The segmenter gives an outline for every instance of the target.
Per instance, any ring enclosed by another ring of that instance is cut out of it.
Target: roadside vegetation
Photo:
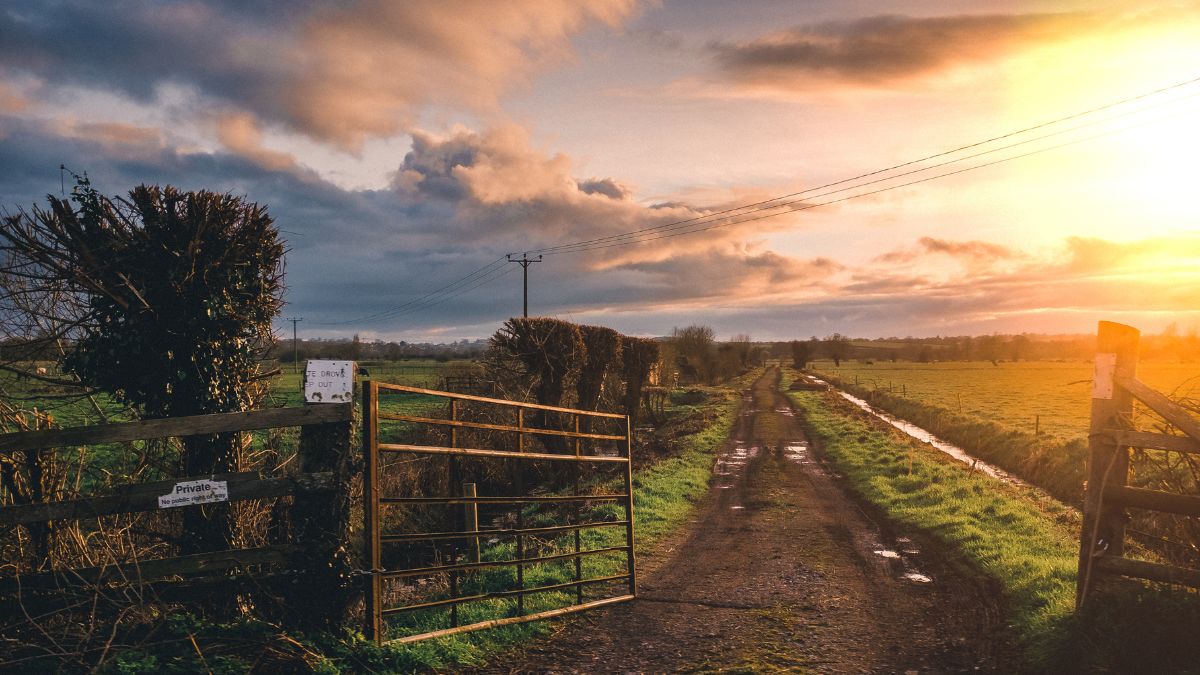
[[[217,624],[190,617],[172,622],[165,630],[180,639],[158,643],[150,650],[130,650],[118,656],[105,671],[116,673],[185,672],[208,669],[242,673],[261,656],[279,659],[288,669],[307,668],[320,673],[361,672],[411,672],[479,665],[503,652],[554,630],[554,622],[538,622],[519,624],[405,645],[381,646],[368,642],[355,630],[306,636],[282,632],[278,627],[251,621]],[[664,410],[665,420],[640,444],[657,452],[656,461],[641,466],[634,473],[636,549],[640,561],[654,560],[661,541],[682,525],[707,491],[715,453],[728,436],[740,401],[740,389],[758,374],[756,370],[723,387],[694,387],[673,392]],[[526,571],[531,583],[546,585],[569,580],[565,568],[545,565]],[[511,546],[495,545],[484,548],[483,559],[512,558]],[[585,542],[585,548],[607,546],[613,534],[601,531]],[[490,579],[481,575],[476,581],[481,591],[489,584],[505,586],[510,579]],[[619,569],[617,560],[597,563]],[[604,566],[585,573],[604,573]],[[564,598],[544,598],[547,604]],[[414,623],[409,628],[431,628]]]
[[[844,364],[840,369],[818,361],[813,371],[834,385],[895,416],[908,421],[1037,486],[1067,504],[1078,507],[1082,504],[1087,454],[1086,432],[1089,422],[1090,364],[1033,363],[969,364]],[[1193,568],[1200,553],[1200,522],[1195,518],[1135,509],[1127,533],[1149,559]],[[1179,494],[1195,494],[1200,486],[1200,466],[1187,457],[1152,451],[1133,452],[1129,485]],[[1200,410],[1200,401],[1193,395],[1200,382],[1195,363],[1153,361],[1139,365],[1139,378],[1168,394],[1187,409]],[[1153,414],[1142,412],[1139,404],[1132,421],[1135,429],[1171,433],[1171,429]],[[1035,411],[1064,410],[1051,427],[1061,429],[1059,434],[1037,429]],[[1012,419],[1033,421],[1016,425]]]
[[[999,583],[1008,616],[1023,655],[1013,670],[1041,672],[1187,672],[1195,667],[1191,637],[1200,626],[1200,606],[1190,594],[1133,583],[1116,583],[1095,596],[1084,613],[1074,614],[1075,575],[1078,546],[1078,514],[1057,501],[985,476],[889,428],[832,393],[789,392],[822,455],[844,477],[852,489],[896,521],[928,533],[969,566]]]

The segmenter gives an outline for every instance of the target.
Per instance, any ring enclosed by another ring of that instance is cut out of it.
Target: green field
[[[1011,672],[1084,673],[1195,672],[1194,634],[1200,624],[1200,609],[1193,594],[1135,584],[1114,584],[1097,593],[1083,612],[1073,610],[1079,517],[1068,508],[1033,491],[979,474],[926,446],[869,420],[836,395],[791,391],[790,396],[824,455],[857,493],[899,523],[921,529],[946,546],[952,556],[998,583],[1007,620],[1022,652],[1009,665]]]
[[[860,386],[883,390],[924,403],[996,423],[1015,430],[1033,433],[1036,425],[1041,433],[1065,440],[1085,436],[1089,418],[1092,364],[1088,362],[987,362],[944,362],[936,363],[843,361],[839,368],[830,361],[822,360],[809,364],[814,372],[832,375],[849,384],[857,382]],[[1170,395],[1200,395],[1200,363],[1150,362],[1139,363],[1138,377],[1151,386]]]

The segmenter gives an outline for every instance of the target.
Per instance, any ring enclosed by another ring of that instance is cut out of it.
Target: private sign
[[[306,363],[304,390],[306,403],[343,403],[352,401],[353,382],[355,369],[353,361],[310,360]]]
[[[229,497],[227,481],[203,480],[177,482],[170,493],[158,497],[159,508],[167,508],[228,501]]]

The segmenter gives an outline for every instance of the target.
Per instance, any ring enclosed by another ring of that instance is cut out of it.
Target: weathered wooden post
[[[1140,334],[1136,328],[1103,320],[1099,323],[1089,431],[1089,451],[1078,569],[1076,607],[1083,605],[1092,580],[1095,558],[1101,555],[1122,557],[1126,515],[1121,506],[1104,504],[1102,496],[1105,486],[1124,486],[1128,483],[1129,449],[1119,445],[1104,431],[1128,426],[1133,407],[1132,395],[1114,383],[1118,378],[1135,378]]]
[[[465,532],[479,532],[478,509],[478,504],[474,501],[477,496],[477,488],[475,482],[464,482],[462,486],[462,495],[470,501],[464,504]],[[476,536],[469,540],[468,561],[477,563],[481,561],[480,538]]]
[[[378,385],[373,380],[362,383],[362,451],[364,460],[363,473],[364,550],[363,563],[371,572],[366,578],[364,589],[364,633],[367,640],[378,641],[383,635],[383,626],[381,600],[383,580],[376,572],[382,565],[380,536],[381,522],[381,505],[378,487],[379,462],[378,447]]]
[[[306,374],[306,405],[340,405],[346,408],[345,420],[301,427],[298,453],[299,471],[303,474],[326,474],[331,476],[328,490],[297,492],[293,505],[293,552],[291,568],[304,571],[292,586],[292,606],[303,626],[318,628],[335,626],[345,622],[355,591],[351,582],[350,531],[351,482],[353,475],[353,396],[354,362],[309,361]],[[314,378],[325,385],[315,386]]]

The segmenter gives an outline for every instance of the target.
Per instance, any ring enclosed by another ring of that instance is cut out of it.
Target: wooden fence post
[[[1083,606],[1093,575],[1095,558],[1099,555],[1110,557],[1122,557],[1126,515],[1121,505],[1104,505],[1102,495],[1105,486],[1125,486],[1128,481],[1129,452],[1127,447],[1120,446],[1103,430],[1127,427],[1133,408],[1133,400],[1130,393],[1114,383],[1117,378],[1135,378],[1140,332],[1133,327],[1101,320],[1099,324],[1089,432],[1089,453],[1078,569],[1076,607]]]
[[[298,455],[299,469],[302,473],[332,472],[334,476],[332,492],[297,494],[292,507],[294,555],[291,567],[304,572],[290,588],[291,605],[303,625],[316,628],[335,626],[345,622],[355,590],[351,581],[350,521],[351,481],[354,475],[353,434],[353,416],[346,420],[301,427]],[[346,403],[314,405],[353,405]]]

